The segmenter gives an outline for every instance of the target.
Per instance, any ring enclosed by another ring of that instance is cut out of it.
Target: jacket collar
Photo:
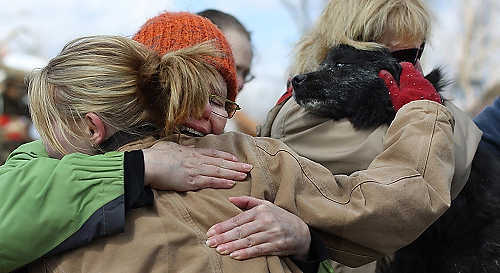
[[[157,128],[151,125],[144,125],[133,128],[126,131],[119,131],[117,132],[98,146],[99,151],[106,152],[115,151],[119,148],[128,143],[136,141],[145,137],[145,136],[149,136],[154,135],[158,132]]]

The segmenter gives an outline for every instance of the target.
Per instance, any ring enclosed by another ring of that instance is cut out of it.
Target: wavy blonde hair
[[[289,70],[291,76],[316,70],[326,56],[329,49],[340,44],[346,44],[362,50],[373,50],[388,46],[383,44],[385,39],[389,34],[396,42],[401,41],[418,43],[424,41],[428,36],[430,32],[431,17],[422,0],[330,0],[312,29],[300,39],[294,50],[294,60]]]
[[[116,36],[94,36],[80,38],[68,43],[56,57],[51,60],[46,67],[32,72],[27,78],[31,115],[35,126],[46,144],[63,154],[69,153],[58,141],[57,134],[61,135],[70,144],[74,138],[88,138],[88,133],[82,125],[86,114],[92,112],[97,114],[105,124],[118,130],[127,131],[134,127],[151,123],[161,129],[161,134],[166,135],[170,133],[190,116],[200,117],[211,90],[223,87],[224,79],[210,63],[210,59],[221,54],[210,41],[168,53],[160,57],[155,52],[139,43],[127,38]],[[74,150],[87,153],[92,151],[83,151],[73,145]]]

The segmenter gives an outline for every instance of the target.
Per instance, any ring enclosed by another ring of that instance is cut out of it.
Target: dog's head
[[[380,70],[384,69],[390,72],[398,82],[401,71],[401,66],[390,54],[389,50],[383,49],[374,51],[360,50],[345,45],[341,45],[330,50],[326,58],[320,66],[318,71],[295,76],[291,81],[294,91],[294,96],[298,104],[315,114],[336,120],[344,118],[348,118],[356,128],[363,128],[374,127],[384,123],[390,123],[394,117],[395,113],[384,83],[378,76]]]
[[[358,129],[377,127],[382,124],[390,124],[395,115],[388,91],[382,79],[378,77],[380,70],[384,69],[391,73],[398,83],[402,68],[396,59],[392,57],[389,51],[385,49],[375,51],[359,50],[346,45],[340,45],[330,50],[326,58],[322,63],[318,71],[295,76],[291,81],[297,103],[313,114],[338,120],[344,118],[350,120],[354,127]],[[449,82],[443,76],[440,68],[436,68],[424,78],[430,81],[439,93]]]

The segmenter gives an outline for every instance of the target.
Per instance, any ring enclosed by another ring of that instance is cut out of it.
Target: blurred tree
[[[460,47],[456,79],[456,83],[458,92],[462,92],[464,99],[464,109],[469,110],[477,108],[479,104],[483,104],[482,96],[486,94],[486,90],[500,80],[500,67],[498,67],[500,42],[500,31],[498,14],[500,14],[500,4],[498,0],[461,0],[461,17],[458,21],[462,23],[462,27],[456,38]]]
[[[318,15],[320,11],[329,0],[280,0],[282,4],[292,18],[296,25],[297,29],[300,34],[305,33],[311,26],[313,22]]]
[[[39,36],[33,31],[27,27],[23,26],[19,26],[11,29],[4,37],[0,36],[0,50],[9,52],[9,49],[15,51],[30,55],[39,56],[41,55],[40,48],[40,44],[41,44]],[[5,52],[2,54],[6,54]]]

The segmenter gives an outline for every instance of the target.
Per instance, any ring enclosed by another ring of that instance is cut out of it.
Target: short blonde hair
[[[221,76],[210,63],[210,59],[221,54],[209,41],[195,46],[173,51],[161,56],[139,43],[127,38],[116,36],[91,36],[77,39],[67,44],[57,56],[50,61],[46,67],[32,72],[27,78],[31,115],[35,126],[46,144],[63,154],[68,153],[56,138],[59,133],[69,144],[71,139],[89,137],[82,126],[86,113],[94,112],[110,127],[126,131],[133,127],[148,124],[152,124],[158,127],[164,135],[170,133],[190,116],[200,117],[212,88],[221,88],[224,82]],[[91,151],[82,151],[73,145],[77,151],[87,153]]]
[[[309,32],[300,39],[294,50],[294,61],[290,69],[290,75],[295,75],[308,72],[315,71],[326,56],[329,49],[341,44],[349,45],[362,50],[374,50],[383,47],[383,41],[386,35],[394,36],[398,41],[415,42],[420,42],[426,39],[430,32],[431,17],[422,0],[330,0],[320,16],[318,21]]]

